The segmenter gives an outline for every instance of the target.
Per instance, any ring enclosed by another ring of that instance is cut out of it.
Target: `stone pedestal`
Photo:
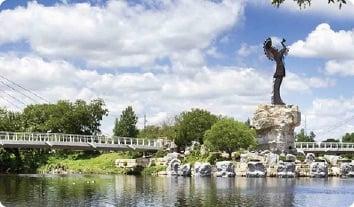
[[[299,126],[301,122],[301,114],[297,106],[289,105],[259,105],[257,108],[253,118],[251,121],[251,125],[256,129],[257,133],[258,143],[261,149],[267,149],[273,152],[291,152],[294,148],[295,137],[294,136],[294,131],[295,127]]]

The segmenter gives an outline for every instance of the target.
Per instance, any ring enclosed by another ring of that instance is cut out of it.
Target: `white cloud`
[[[307,122],[307,126],[308,130],[314,131],[317,136],[318,141],[324,140],[330,138],[339,138],[347,132],[354,132],[354,96],[353,98],[323,99],[315,99],[312,103],[312,107],[307,111],[303,112],[303,119],[306,114]],[[301,126],[304,127],[304,121]]]
[[[302,76],[294,73],[289,72],[288,71],[287,76],[284,80],[284,86],[285,90],[291,91],[304,92],[309,92],[314,88],[327,88],[335,86],[335,81],[329,78],[311,77]]]
[[[166,117],[170,117],[193,107],[199,107],[207,109],[213,112],[235,117],[243,120],[251,116],[256,106],[260,103],[268,102],[271,91],[271,77],[252,68],[226,67],[202,67],[192,75],[187,76],[171,67],[167,73],[161,72],[155,74],[150,72],[140,73],[101,73],[76,67],[64,61],[46,61],[39,57],[35,56],[18,57],[9,55],[1,55],[0,60],[0,73],[6,77],[21,84],[52,101],[63,99],[74,100],[78,98],[88,100],[99,97],[104,98],[111,115],[103,121],[103,132],[110,133],[115,119],[126,106],[132,105],[141,118],[145,112],[148,116],[149,124],[158,124]],[[289,78],[285,79],[284,91],[307,92],[313,88],[330,86],[325,84],[321,85],[324,80],[313,77],[302,77],[289,73]],[[304,78],[310,79],[301,83],[305,87],[290,86]],[[13,94],[27,102],[32,102],[17,94]],[[10,89],[2,86],[2,89],[6,89],[12,93]],[[13,106],[2,102],[11,108]],[[310,84],[311,80],[316,84]],[[138,123],[142,126],[142,120]]]
[[[213,47],[207,49],[206,52],[207,55],[214,58],[222,58],[223,56],[223,54],[219,52],[215,46],[211,46]]]
[[[240,48],[238,49],[237,54],[238,56],[243,57],[247,57],[252,54],[255,53],[260,52],[258,51],[263,51],[263,49],[258,45],[249,45],[245,43],[242,43]]]
[[[341,61],[333,60],[327,62],[325,66],[325,69],[327,73],[331,75],[338,74],[344,76],[354,76],[354,59],[352,60],[345,60]]]
[[[330,26],[326,23],[321,23],[323,24],[318,25],[314,31],[310,32],[306,40],[300,40],[291,45],[290,51],[290,55],[299,57],[314,58],[312,57],[320,58],[331,59],[325,63],[325,72],[329,75],[354,76],[354,30],[342,30],[336,31],[332,30]]]
[[[290,55],[294,56],[303,57],[313,57],[333,59],[343,59],[354,58],[354,30],[349,30],[347,31],[343,30],[335,31],[331,29],[330,25],[326,23],[322,23],[316,27],[316,29],[309,34],[305,41],[301,39],[290,46]]]
[[[170,57],[175,61],[183,61],[190,54],[198,56],[201,50],[207,48],[218,35],[234,26],[242,15],[243,9],[242,1],[225,0],[221,1],[187,0],[176,1],[170,0],[145,1],[149,6],[141,4],[132,5],[125,1],[116,1],[110,0],[104,7],[92,6],[87,3],[78,4],[58,5],[47,7],[37,3],[29,3],[26,8],[20,7],[13,10],[5,10],[0,13],[0,44],[22,41],[28,42],[35,52],[46,57],[77,59],[85,61],[90,65],[103,67],[140,66],[153,65],[157,59]],[[198,63],[204,59],[201,57],[197,57]]]

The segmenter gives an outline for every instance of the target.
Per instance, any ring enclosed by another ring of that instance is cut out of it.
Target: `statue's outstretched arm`
[[[283,47],[280,51],[280,53],[282,56],[286,55],[289,50],[286,46],[285,44],[286,40],[284,38],[281,43]]]

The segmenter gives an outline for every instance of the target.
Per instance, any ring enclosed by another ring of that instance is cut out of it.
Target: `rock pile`
[[[233,177],[235,176],[234,165],[231,161],[219,161],[221,162],[216,162],[216,168],[217,172],[214,174],[218,177]]]
[[[263,149],[269,149],[274,152],[291,151],[294,147],[294,128],[300,125],[301,119],[301,114],[297,106],[287,105],[259,105],[257,109],[251,122],[252,126],[257,130],[258,142]]]

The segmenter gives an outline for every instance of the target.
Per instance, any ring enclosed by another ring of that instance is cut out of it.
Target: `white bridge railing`
[[[309,151],[347,151],[349,152],[354,151],[354,143],[336,142],[296,142],[295,144],[295,148],[297,149],[301,149]]]
[[[130,146],[144,148],[144,147],[151,148],[162,148],[164,144],[162,139],[157,139],[132,138],[126,137],[109,136],[99,135],[82,135],[72,134],[50,133],[42,133],[20,132],[10,132],[0,131],[0,146],[6,143],[10,144],[23,143],[28,143],[33,144],[46,142],[49,146],[52,143],[64,143],[69,147],[71,142],[74,146],[81,143],[86,143],[92,146],[100,144],[101,145],[115,145]]]

